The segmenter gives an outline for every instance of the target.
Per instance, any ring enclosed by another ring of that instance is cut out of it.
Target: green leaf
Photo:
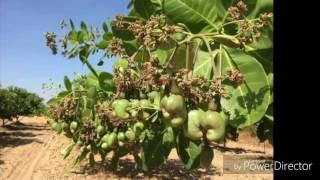
[[[75,30],[75,27],[73,21],[71,19],[69,20],[70,24],[72,30]]]
[[[77,157],[71,164],[69,167],[69,169],[70,171],[74,169],[81,161],[85,159],[85,158],[88,153],[87,149],[86,151],[85,149],[84,151],[80,153]]]
[[[175,141],[174,132],[171,126],[169,126],[163,136],[163,137],[162,141],[163,145],[170,149],[173,147]]]
[[[96,103],[96,99],[97,93],[96,87],[93,86],[89,88],[87,94],[87,99],[88,97],[87,102],[87,108],[92,109],[95,103]]]
[[[169,55],[167,50],[159,49],[157,49],[150,54],[157,56],[159,60],[161,65],[165,64],[166,60],[168,59],[168,55]]]
[[[100,60],[97,65],[100,66],[102,66],[104,63],[104,61],[102,60]]]
[[[155,13],[160,11],[161,9],[161,0],[134,0],[134,8],[135,12],[139,14],[140,16],[141,17],[145,19],[149,19],[150,16],[155,14]]]
[[[201,50],[199,50],[197,55],[197,59],[195,63],[195,65],[193,71],[193,77],[198,77],[203,76],[208,79],[212,79],[212,74],[213,72],[211,60],[209,53]],[[213,53],[214,59],[218,53],[218,50],[214,50]],[[216,60],[215,61],[216,63]]]
[[[83,31],[87,31],[87,27],[84,21],[81,21],[81,30]]]
[[[50,99],[49,99],[46,104],[49,105],[53,105],[58,103],[60,99],[60,98],[55,97]]]
[[[71,82],[67,76],[64,76],[64,81],[65,89],[66,87],[67,91],[71,92],[69,91],[72,91],[72,86]]]
[[[103,28],[104,32],[109,32],[108,26],[107,26],[106,22],[103,22]]]
[[[96,44],[96,46],[100,49],[106,49],[108,46],[110,42],[111,41],[107,41],[103,39],[101,41]]]
[[[77,35],[77,39],[79,43],[82,43],[88,40],[88,33],[86,31],[80,30],[82,31],[79,31]]]
[[[111,32],[105,32],[103,36],[103,39],[106,41],[110,41],[112,39],[113,35]]]
[[[185,44],[181,45],[180,45],[177,50],[175,55],[170,62],[173,66],[174,71],[178,70],[182,68],[185,68],[186,64],[186,50],[187,48]],[[191,41],[193,42],[189,44],[189,68],[192,69],[193,69],[193,65],[192,63],[199,49],[199,41]],[[170,51],[169,49],[168,61],[170,57],[174,50],[175,49],[171,49]]]
[[[223,57],[222,64],[224,75],[228,69],[238,69],[242,73],[244,77],[244,81],[241,85],[236,87],[226,80],[223,83],[227,92],[231,93],[231,98],[229,99],[222,98],[221,103],[223,108],[229,111],[230,115],[229,123],[233,126],[239,128],[244,128],[250,126],[255,123],[259,121],[264,115],[268,107],[270,100],[270,89],[268,81],[267,76],[261,64],[253,57],[248,55],[240,50],[234,50],[228,49],[223,51]]]
[[[119,67],[126,68],[128,65],[128,61],[125,59],[121,59],[123,58],[119,59],[118,60],[114,62],[113,67],[114,68],[121,68]]]
[[[180,159],[185,165],[187,169],[192,169],[200,166],[200,156],[202,149],[201,143],[200,145],[198,145],[193,142],[188,140],[183,134],[184,133],[180,133],[177,137],[176,142],[177,145],[176,146],[177,153]]]
[[[70,154],[72,150],[75,145],[76,144],[72,142],[72,143],[67,146],[62,152],[62,153],[64,157],[65,160]]]
[[[232,0],[209,0],[211,1],[205,0],[163,0],[164,14],[168,16],[170,20],[171,20],[175,23],[182,23],[186,25],[193,33],[206,32],[211,32],[218,29],[220,22],[226,11],[226,6],[230,5]]]
[[[101,72],[99,75],[99,82],[100,88],[106,91],[110,91],[114,92],[115,90],[115,86],[113,80],[113,75],[109,73],[105,72]]]

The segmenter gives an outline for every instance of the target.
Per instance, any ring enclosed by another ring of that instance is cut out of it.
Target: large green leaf
[[[67,91],[71,92],[69,91],[72,91],[72,86],[71,82],[67,76],[64,76],[64,81],[65,89],[66,87]]]
[[[113,81],[113,77],[112,74],[105,72],[101,72],[99,75],[99,82],[100,88],[106,91],[113,91],[111,92],[115,91],[115,86]]]
[[[180,133],[176,138],[176,150],[179,157],[182,162],[183,162],[187,169],[192,169],[198,167],[200,164],[200,155],[202,150],[202,146],[200,145],[198,145],[193,142],[188,140],[183,134],[184,133]]]
[[[153,15],[161,10],[161,0],[134,0],[134,8],[135,12],[139,14],[141,18],[147,19],[152,15]]]
[[[211,79],[212,75],[212,71],[213,71],[212,67],[211,58],[209,55],[209,53],[204,51],[200,50],[197,55],[197,60],[196,60],[193,72],[193,77],[196,77],[203,76],[208,79]],[[213,53],[214,58],[215,58],[218,52],[218,50],[214,50]]]
[[[164,0],[163,3],[164,12],[169,18],[171,20],[176,23],[182,23],[186,25],[193,33],[206,32],[211,32],[218,29],[218,26],[224,15],[226,11],[226,7],[230,5],[232,0]]]
[[[267,76],[261,64],[253,57],[248,55],[240,50],[234,50],[228,49],[223,51],[223,59],[222,64],[223,70],[223,74],[226,74],[226,70],[231,69],[238,69],[242,73],[244,77],[244,81],[241,85],[236,87],[226,80],[224,82],[226,90],[230,93],[231,97],[230,99],[222,99],[221,103],[224,108],[230,112],[230,119],[229,123],[233,126],[239,128],[244,128],[249,126],[259,121],[264,115],[268,107],[271,98],[270,95],[270,89],[268,81]]]

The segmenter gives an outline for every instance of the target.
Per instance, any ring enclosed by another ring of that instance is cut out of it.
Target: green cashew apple
[[[136,122],[133,127],[133,130],[136,136],[139,136],[142,131],[144,128],[144,124],[141,122]]]
[[[131,106],[134,107],[139,107],[140,103],[140,101],[136,99],[130,99]]]
[[[118,145],[119,147],[123,147],[124,146],[124,142],[122,141],[118,141]]]
[[[127,119],[129,118],[129,114],[126,110],[129,105],[129,101],[125,99],[119,99],[121,100],[116,100],[112,103],[112,107],[114,111],[116,116],[122,119]]]
[[[105,127],[101,125],[98,125],[97,130],[96,128],[97,133],[101,136],[105,133]]]
[[[171,119],[171,126],[176,128],[181,127],[185,120],[187,115],[186,105],[184,99],[181,95],[177,95],[173,94],[172,95],[163,97],[161,101],[162,113],[165,118],[170,119]]]
[[[193,140],[200,140],[202,138],[203,134],[201,128],[200,120],[204,117],[205,112],[200,109],[198,110],[193,110],[189,111],[188,116],[188,121],[186,129],[186,136]]]
[[[126,138],[130,141],[131,141],[131,142],[135,140],[135,134],[131,128],[129,128],[125,133]]]
[[[149,93],[148,96],[150,100],[154,105],[159,107],[160,105],[160,92],[156,91],[153,91]]]
[[[124,141],[125,139],[125,133],[121,132],[120,131],[117,135],[117,139],[120,141]]]
[[[72,130],[76,130],[78,126],[78,123],[76,121],[72,121],[70,125],[70,129]]]
[[[60,123],[56,122],[53,122],[52,126],[53,130],[55,130],[59,135],[61,133],[62,129]]]
[[[115,143],[117,140],[117,134],[114,132],[113,132],[108,136],[107,141],[107,143],[109,147],[110,147],[115,144]]]
[[[101,144],[101,148],[105,150],[108,149],[108,144],[105,142]]]
[[[148,108],[152,107],[152,105],[150,101],[146,99],[142,99],[141,101],[140,99],[140,107],[144,108]]]
[[[109,138],[110,134],[106,134],[102,137],[101,141],[106,142],[107,142],[108,138]]]
[[[62,125],[61,125],[64,132],[69,132],[69,124],[65,122],[62,122]]]
[[[226,121],[225,120],[221,115],[221,114],[215,111],[210,111],[210,110],[206,112],[205,113],[204,118],[201,119],[200,123],[202,128],[206,130],[207,131],[206,136],[209,141],[216,141],[216,142],[220,140],[224,137],[226,125]]]

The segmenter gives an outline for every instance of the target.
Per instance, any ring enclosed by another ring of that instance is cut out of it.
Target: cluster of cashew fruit
[[[157,110],[162,112],[163,119],[165,123],[175,128],[183,128],[185,136],[191,139],[196,141],[204,138],[209,141],[219,141],[224,135],[226,126],[226,122],[223,116],[219,112],[210,110],[205,111],[201,109],[193,109],[188,112],[187,105],[183,96],[175,94],[171,94],[166,96],[160,97],[160,93],[154,91],[148,94],[149,99],[135,100],[137,99],[129,100],[124,99],[116,100],[112,103],[112,106],[114,115],[121,119],[137,118],[139,120],[148,120],[150,115],[150,110],[152,111]]]

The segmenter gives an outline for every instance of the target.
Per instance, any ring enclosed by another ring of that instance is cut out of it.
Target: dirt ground
[[[75,150],[65,161],[60,152],[69,144],[69,140],[63,136],[55,135],[46,124],[46,119],[42,117],[38,117],[30,118],[26,117],[21,120],[21,124],[7,123],[6,128],[0,127],[0,180],[65,180],[74,180],[78,179],[82,180],[89,179],[93,180],[112,179],[187,179],[244,180],[269,180],[273,179],[273,174],[223,174],[223,154],[229,154],[264,155],[273,156],[273,150],[272,146],[259,143],[247,133],[241,134],[238,142],[228,141],[225,149],[222,145],[216,146],[214,151],[215,155],[212,166],[209,170],[200,169],[189,171],[184,169],[182,165],[179,161],[175,150],[172,151],[167,162],[162,166],[147,173],[145,173],[134,170],[134,163],[131,156],[123,157],[120,162],[120,168],[116,174],[112,173],[110,169],[104,168],[98,164],[94,169],[88,168],[85,161],[73,171],[69,173],[68,166],[76,154]]]

